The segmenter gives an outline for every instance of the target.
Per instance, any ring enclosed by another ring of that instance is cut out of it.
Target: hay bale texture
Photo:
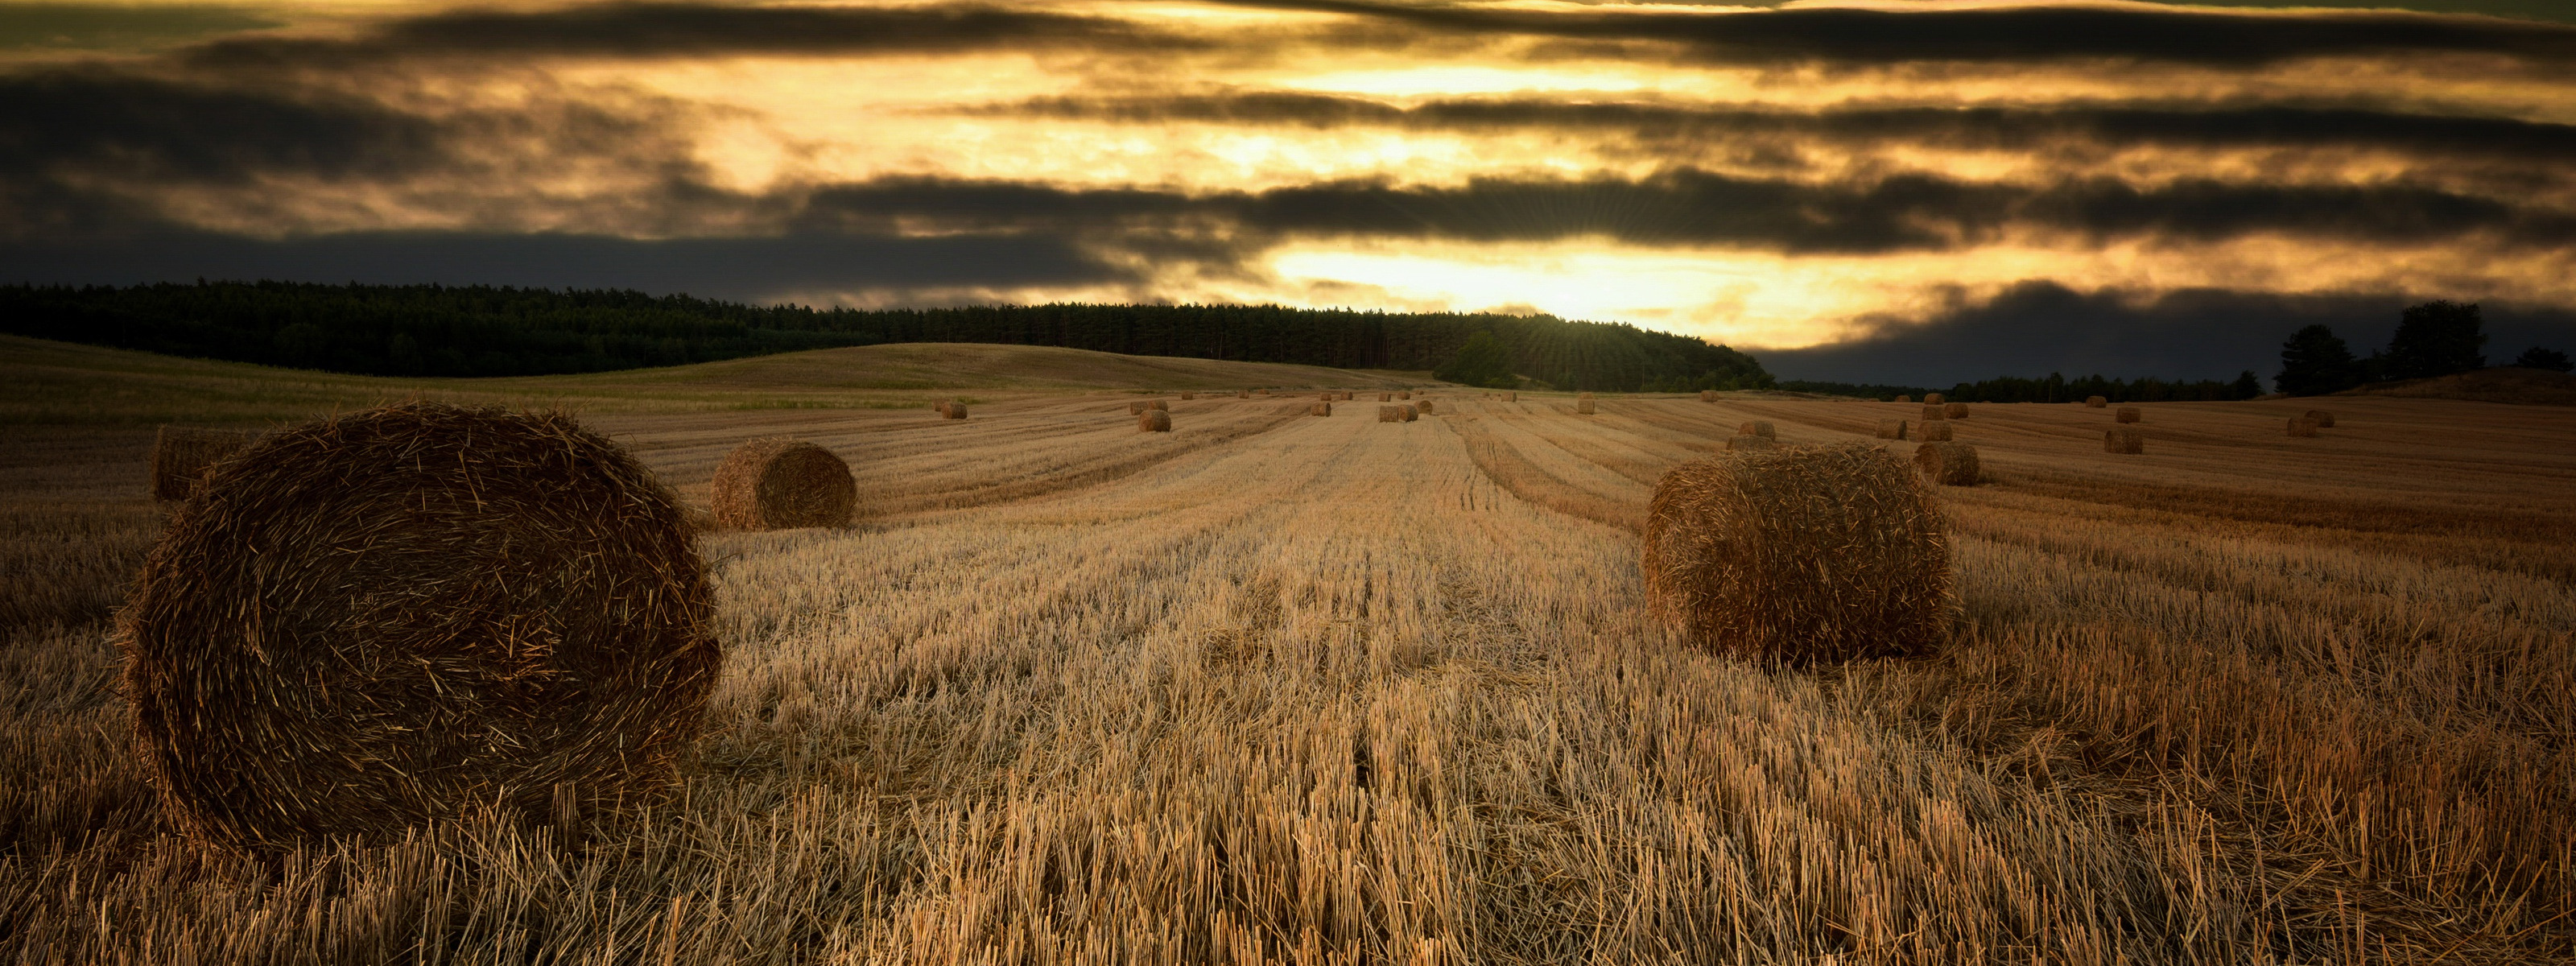
[[[1141,415],[1150,408],[1145,400],[1131,400],[1128,404],[1128,410],[1131,416]]]
[[[944,418],[961,420],[967,418],[967,407],[960,401],[951,400],[940,403],[938,407],[939,414]]]
[[[2119,454],[2143,454],[2143,435],[2141,430],[2132,426],[2115,426],[2105,431],[2105,452]]]
[[[1433,400],[1427,398],[1416,401],[1416,405],[1420,413],[1427,414],[1435,412],[1435,405]]]
[[[1378,394],[1378,401],[1382,403],[1393,402],[1393,394],[1390,392],[1382,392]]]
[[[1920,425],[1918,439],[1928,442],[1941,441],[1951,441],[1954,437],[1954,429],[1947,420],[1937,422],[1928,422]]]
[[[582,820],[649,800],[676,785],[677,762],[696,739],[721,660],[708,581],[677,497],[625,451],[566,416],[412,403],[342,416],[274,433],[221,466],[172,518],[117,619],[139,754],[169,817],[188,835],[238,851],[270,854],[327,834],[384,840],[411,826],[495,806],[524,817]]]
[[[1944,403],[1942,408],[1944,419],[1964,419],[1969,417],[1968,405],[1964,403]]]
[[[1168,411],[1168,401],[1160,398],[1146,401],[1146,408],[1153,410]]]
[[[1377,412],[1377,418],[1379,422],[1400,422],[1404,420],[1402,415],[1404,407],[1393,405],[1379,405]]]
[[[1252,398],[1252,394],[1250,390],[1240,390],[1237,394],[1237,399],[1248,399]]]
[[[2084,404],[2090,408],[2103,408],[2107,406],[2107,401],[2106,397],[2095,395],[2087,397]]]
[[[1410,422],[1417,421],[1419,414],[1417,407],[1410,405],[1403,405],[1401,408],[1402,412],[1400,417],[1403,422]]]
[[[1913,458],[1915,469],[1928,480],[1939,485],[1960,486],[1974,485],[1978,481],[1980,469],[1976,449],[1968,444],[1944,441],[1934,441],[1921,443]]]
[[[2305,412],[2302,417],[2313,422],[2320,428],[2333,428],[2335,424],[2335,416],[2329,411],[2311,409]]]
[[[1909,404],[1914,401],[1910,395],[1902,394],[1895,397],[1894,402],[1901,404]]]
[[[1846,444],[1833,446],[1757,448],[1723,453],[1676,467],[1662,478],[1649,504],[1641,564],[1652,614],[1691,644],[1722,652],[1799,662],[1924,653],[1934,649],[1947,634],[1952,578],[1940,514],[1930,493],[1905,463],[1874,445]]]
[[[1776,439],[1776,432],[1773,422],[1756,420],[1740,423],[1737,432],[1738,436],[1756,436],[1767,438]]]
[[[1936,406],[1945,404],[1945,396],[1941,393],[1936,392],[1925,394],[1923,401],[1926,405],[1932,405]]]
[[[2138,407],[2130,406],[2124,406],[2114,410],[2115,422],[2124,424],[2137,423],[2142,420],[2142,412]]]
[[[1503,394],[1503,401],[1508,402],[1517,402],[1517,393],[1516,392],[1507,392]]]
[[[1399,391],[1397,394],[1398,399],[1403,400],[1410,400],[1413,398],[1413,394],[1409,391]]]
[[[816,444],[783,437],[771,437],[748,441],[730,452],[715,473],[710,489],[713,513],[719,526],[748,530],[767,530],[809,527],[847,527],[855,501],[855,482],[844,460]]]
[[[1942,405],[1926,404],[1921,407],[1920,414],[1920,420],[1926,422],[1942,420],[1947,419],[1945,409]]]
[[[1138,417],[1139,432],[1170,432],[1172,424],[1167,410],[1143,410]]]
[[[1190,391],[1184,391],[1179,394],[1179,398],[1183,401],[1194,401],[1197,397],[1197,393]]]
[[[1907,423],[1903,420],[1882,420],[1877,424],[1876,435],[1878,439],[1903,440],[1907,438]]]
[[[2287,435],[2291,437],[2318,437],[2319,426],[2316,421],[2303,417],[2295,417],[2287,420]]]
[[[1332,415],[1332,403],[1319,401],[1312,404],[1309,408],[1310,415],[1322,417],[1328,417]]]
[[[1699,399],[1703,402],[1717,402],[1719,399],[1717,392],[1713,390],[1701,390],[1699,393]]]
[[[181,501],[192,495],[199,480],[218,462],[255,442],[260,434],[250,431],[202,429],[162,425],[157,433],[149,464],[152,498],[163,501]]]
[[[1779,445],[1775,439],[1771,437],[1747,434],[1742,434],[1728,438],[1726,448],[1731,451],[1737,450],[1770,449]]]

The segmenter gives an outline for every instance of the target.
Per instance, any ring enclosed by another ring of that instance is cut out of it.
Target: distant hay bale
[[[1424,399],[1415,402],[1419,412],[1427,414],[1435,412],[1434,400]]]
[[[1882,420],[1877,424],[1876,435],[1880,439],[1901,440],[1907,439],[1907,423],[1903,420]]]
[[[1409,400],[1413,398],[1413,394],[1409,391],[1399,391],[1397,394],[1397,398],[1401,400]]]
[[[1332,413],[1332,403],[1319,401],[1312,404],[1309,408],[1310,415],[1324,417],[1329,417]]]
[[[416,402],[354,413],[273,433],[205,478],[203,491],[174,514],[116,620],[137,750],[164,811],[186,835],[236,851],[271,855],[328,835],[385,842],[410,827],[498,806],[508,815],[579,822],[651,801],[677,785],[677,764],[696,741],[721,662],[707,577],[678,498],[627,452],[567,416]]]
[[[1136,415],[1140,415],[1145,412],[1150,408],[1144,400],[1131,400],[1128,404],[1128,408],[1131,416]]]
[[[1417,421],[1419,413],[1416,407],[1412,405],[1402,405],[1401,421],[1410,422]]]
[[[1268,388],[1264,388],[1258,391],[1263,396],[1268,396],[1272,395],[1272,391]]]
[[[1945,403],[1945,396],[1941,393],[1936,392],[1926,394],[1923,399],[1923,402],[1928,405],[1941,405]]]
[[[2115,410],[2115,422],[2124,424],[2141,422],[2142,412],[2138,407],[2130,406],[2124,406]]]
[[[1578,393],[1578,399],[1591,399],[1595,398],[1595,394],[1593,392],[1586,391]]]
[[[940,411],[941,415],[947,419],[960,420],[968,418],[968,409],[962,401],[950,401],[942,404]]]
[[[1926,404],[1921,407],[1920,414],[1921,421],[1928,422],[1947,419],[1944,407],[1940,405]]]
[[[847,527],[855,501],[855,483],[846,463],[828,450],[811,443],[783,437],[752,439],[731,451],[717,469],[710,487],[712,509],[719,525],[742,530],[767,530],[809,527]]]
[[[2121,454],[2141,454],[2143,450],[2143,432],[2134,426],[2115,426],[2105,431],[2105,452]]]
[[[1944,403],[1942,407],[1944,418],[1949,419],[1963,419],[1968,418],[1970,412],[1966,403]]]
[[[1239,390],[1237,394],[1237,399],[1248,399],[1252,398],[1252,392],[1249,390]]]
[[[2333,428],[2335,424],[2335,417],[2331,412],[2322,410],[2309,410],[2304,413],[2302,418],[2312,421],[2320,428]]]
[[[194,492],[197,483],[216,463],[256,441],[260,434],[250,431],[201,429],[165,425],[159,428],[150,457],[149,470],[153,500],[184,501]]]
[[[1161,399],[1154,399],[1146,402],[1147,409],[1168,411],[1168,401]]]
[[[1731,451],[1737,450],[1766,449],[1774,448],[1779,445],[1773,437],[1744,434],[1727,438],[1726,448]]]
[[[1759,420],[1742,422],[1739,426],[1737,432],[1741,436],[1756,436],[1776,439],[1776,432],[1773,423]]]
[[[1699,399],[1703,402],[1717,402],[1719,399],[1717,392],[1713,390],[1701,390],[1699,393]]]
[[[1197,397],[1197,393],[1190,391],[1184,391],[1179,394],[1179,398],[1183,401],[1194,401]]]
[[[1392,405],[1379,405],[1377,413],[1379,422],[1403,422],[1403,411],[1404,407]]]
[[[1940,485],[1959,486],[1975,485],[1979,476],[1979,463],[1975,448],[1969,444],[1945,441],[1927,441],[1918,446],[1913,460],[1916,470],[1928,480]]]
[[[1393,401],[1393,394],[1390,392],[1382,392],[1378,394],[1378,401],[1384,403]]]
[[[1353,393],[1349,391],[1345,391],[1338,394],[1339,401],[1353,401],[1354,397]]]
[[[1954,429],[1948,421],[1922,423],[1919,429],[1919,439],[1926,442],[1945,441],[1953,440],[1954,434]]]
[[[1517,392],[1507,392],[1502,395],[1505,402],[1517,402]]]
[[[2287,433],[2290,437],[2314,437],[2318,436],[2319,425],[2315,420],[2303,417],[2296,417],[2288,420]]]
[[[1901,394],[1895,397],[1894,402],[1901,404],[1908,404],[1913,402],[1911,395]]]
[[[1171,421],[1167,410],[1142,410],[1138,417],[1139,432],[1171,432]]]
[[[1901,460],[1870,444],[1761,448],[1756,446],[1679,465],[1662,477],[1649,504],[1641,563],[1651,614],[1695,646],[1752,657],[1802,662],[1927,653],[1948,635],[1952,578],[1941,516],[1929,490]]]
[[[1587,415],[1596,413],[1595,402],[1588,394],[1577,400],[1577,413]]]
[[[2084,404],[2088,407],[2093,408],[2103,408],[2107,406],[2107,400],[2104,396],[2095,395],[2087,397]]]

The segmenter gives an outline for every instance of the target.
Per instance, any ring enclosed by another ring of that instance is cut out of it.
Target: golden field
[[[966,347],[873,347],[650,373],[496,381],[401,382],[271,371],[12,340],[0,372],[0,761],[0,961],[35,963],[1435,962],[1918,963],[2495,963],[2576,958],[2576,409],[2405,398],[2145,405],[2143,456],[2102,453],[2107,410],[1980,404],[1955,429],[1985,464],[1981,486],[1945,489],[1960,620],[1938,657],[1796,669],[1680,650],[1643,619],[1636,530],[1659,474],[1762,418],[1789,444],[1856,440],[1920,407],[1733,393],[1721,400],[1604,394],[1590,417],[1569,396],[1434,389],[1435,415],[1381,424],[1369,395],[1317,419],[1297,397],[1178,400],[1177,389],[1420,385],[1420,377]],[[851,461],[863,509],[850,531],[710,532],[727,666],[683,797],[591,840],[474,816],[390,846],[321,845],[270,866],[209,853],[170,835],[130,753],[106,618],[160,523],[144,480],[154,421],[254,426],[409,396],[566,406],[632,449],[698,507],[718,460],[746,437],[791,433]],[[1126,413],[1136,389],[1168,389],[1174,432],[1142,435]],[[2315,405],[2339,419],[2317,439],[2287,439],[2283,421]],[[973,406],[962,423],[929,412],[944,397]]]

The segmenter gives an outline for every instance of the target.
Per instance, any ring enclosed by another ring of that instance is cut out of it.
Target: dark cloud
[[[487,284],[541,287],[619,288],[754,301],[777,299],[794,293],[1115,283],[1127,277],[1055,237],[953,237],[929,238],[833,235],[645,240],[576,235],[395,232],[270,241],[201,233],[172,233],[76,241],[0,242],[0,284],[135,284],[196,278],[319,282]]]
[[[2576,155],[2576,125],[2487,117],[2450,116],[2348,107],[2256,105],[2185,108],[2079,103],[2040,107],[1862,107],[1799,111],[1508,98],[1428,101],[1404,107],[1364,98],[1284,92],[1154,97],[1055,97],[973,109],[965,113],[1144,124],[1183,122],[1319,127],[1372,126],[1478,131],[1517,128],[1562,129],[1657,140],[1779,138],[1794,146],[1823,142],[1844,146],[1899,142],[1974,150],[2040,151],[2113,149],[2142,145],[2203,148],[2384,149],[2416,155],[2562,162]]]
[[[685,3],[613,3],[528,12],[482,10],[444,13],[397,21],[358,37],[345,39],[262,37],[214,42],[190,52],[189,62],[201,66],[365,66],[400,57],[524,58],[528,57],[653,58],[747,55],[857,55],[875,53],[947,53],[992,48],[1174,49],[1196,46],[1196,42],[1113,19],[968,5],[903,7],[763,7]]]
[[[235,89],[92,69],[68,69],[0,77],[0,174],[18,176],[69,167],[86,173],[201,182],[241,182],[263,174],[384,177],[410,173],[445,156],[446,139],[439,124],[368,100],[336,95],[305,97],[260,90]]]
[[[2106,58],[2246,69],[2304,57],[2412,54],[2490,54],[2560,65],[2576,60],[2576,28],[2531,22],[2390,12],[2242,14],[2179,9],[2044,6],[1900,11],[1821,8],[1708,13],[1614,12],[1545,13],[1439,6],[1412,6],[1348,0],[1242,0],[1244,5],[1359,15],[1428,32],[1482,32],[1592,41],[1679,43],[1693,59],[1751,65],[1826,63],[1862,65],[1914,62],[2022,63]]]
[[[197,40],[208,36],[276,26],[278,22],[248,9],[213,6],[148,6],[69,3],[0,3],[0,50],[149,49]]]
[[[1766,367],[1782,378],[1939,387],[2000,376],[2099,375],[2121,378],[2228,379],[2247,369],[2268,381],[2279,368],[2280,345],[2292,331],[2309,324],[2328,324],[2361,355],[2387,343],[2403,307],[2438,296],[2379,293],[2314,295],[2207,289],[2152,293],[2109,291],[2082,293],[2048,281],[2030,281],[1985,301],[1963,299],[1922,319],[1882,319],[1874,332],[1853,340],[1817,348],[1759,352]],[[2499,364],[2529,345],[2576,346],[2576,314],[2562,309],[2491,304],[2483,307],[2489,333],[2488,358]]]

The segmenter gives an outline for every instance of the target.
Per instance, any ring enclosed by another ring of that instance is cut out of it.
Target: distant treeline
[[[200,281],[119,288],[0,286],[0,332],[175,355],[374,375],[409,376],[491,376],[571,373],[672,365],[823,347],[930,341],[1046,345],[1120,353],[1358,368],[1429,370],[1445,366],[1478,332],[1490,332],[1506,353],[1512,373],[1558,388],[1615,391],[1769,388],[1773,380],[1751,356],[1701,340],[1624,325],[1498,314],[1394,313],[1218,305],[1055,305],[876,310],[749,305],[677,295],[654,296],[632,291]]]
[[[2110,379],[2097,375],[2070,379],[2055,372],[2045,378],[2000,377],[1973,383],[1960,383],[1947,389],[1871,384],[1855,384],[1793,380],[1780,381],[1777,387],[1786,390],[1887,399],[1906,394],[1918,399],[1930,392],[1941,392],[1947,401],[1993,403],[2076,403],[2096,394],[2114,402],[2216,401],[2252,399],[2265,393],[2261,380],[2248,370],[2234,380],[2168,381],[2150,377],[2133,380]]]

